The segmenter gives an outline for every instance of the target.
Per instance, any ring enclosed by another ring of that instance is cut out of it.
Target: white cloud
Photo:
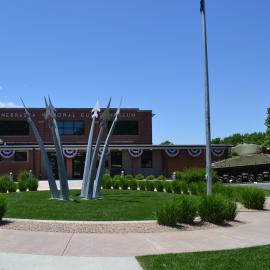
[[[23,106],[18,105],[13,102],[9,101],[5,102],[7,101],[0,101],[0,108],[20,108]]]

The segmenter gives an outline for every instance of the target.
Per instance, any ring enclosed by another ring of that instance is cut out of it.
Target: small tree
[[[265,138],[264,145],[269,147],[270,145],[270,108],[267,108],[267,117],[265,121],[265,124],[267,128]]]

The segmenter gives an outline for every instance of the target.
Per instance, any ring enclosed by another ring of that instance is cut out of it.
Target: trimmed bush
[[[172,184],[172,188],[174,192],[174,193],[179,194],[183,193],[182,192],[181,186],[182,187],[180,182],[178,181],[173,181]]]
[[[228,200],[226,201],[225,216],[225,220],[231,221],[235,220],[235,219],[237,215],[237,206],[236,202],[230,201],[232,200]]]
[[[120,175],[116,175],[113,177],[113,181],[121,180],[122,179]]]
[[[198,194],[200,195],[204,195],[202,196],[206,195],[207,191],[207,189],[206,182],[200,182],[198,183],[197,184],[198,190]]]
[[[27,181],[25,180],[18,182],[18,187],[21,192],[25,192],[27,189]]]
[[[140,174],[137,174],[135,177],[136,180],[144,180],[145,179],[144,175]]]
[[[184,181],[180,181],[181,189],[182,193],[185,195],[189,195],[188,186]]]
[[[37,191],[39,183],[38,185],[38,179],[34,177],[32,178],[27,180],[27,187],[29,191]]]
[[[0,197],[0,222],[4,216],[6,212],[7,207],[5,199]]]
[[[146,177],[146,180],[154,180],[156,178],[152,175],[150,175]]]
[[[131,190],[137,190],[138,185],[136,180],[130,180],[129,182],[129,186]]]
[[[110,180],[111,180],[111,178],[110,174],[104,174],[103,177],[103,181]]]
[[[149,191],[154,191],[155,190],[155,186],[153,182],[154,181],[151,181],[147,180],[146,183],[146,190]]]
[[[115,180],[113,181],[112,182],[114,190],[115,189],[119,189],[120,185],[121,180],[120,182],[120,180]]]
[[[8,184],[8,192],[11,193],[18,191],[17,190],[17,184],[11,181],[9,181]]]
[[[177,212],[176,204],[174,201],[170,201],[162,205],[157,209],[156,213],[157,221],[159,225],[171,226],[175,226],[177,221],[176,211]]]
[[[157,180],[166,180],[166,177],[162,175],[161,175],[157,177]]]
[[[182,223],[188,224],[192,224],[193,223],[196,216],[197,215],[198,207],[197,199],[191,196],[180,196],[182,197],[178,200],[177,201],[177,205],[176,210],[177,208],[176,214],[177,218],[177,222]]]
[[[265,194],[263,190],[255,188],[247,187],[249,188],[242,188],[241,193],[241,201],[246,208],[253,209],[261,210],[264,209],[265,198]]]
[[[191,169],[186,169],[183,171],[177,171],[176,174],[176,180],[181,180],[186,182],[187,183],[197,182],[201,182],[205,181],[205,176],[206,174],[205,169],[201,168],[189,168]],[[217,182],[218,179],[217,174],[215,171],[212,171],[212,176],[213,182]]]
[[[155,187],[158,192],[163,192],[164,190],[164,181],[155,181]]]
[[[21,170],[21,172],[20,170],[17,176],[17,180],[20,181],[25,181],[29,179],[30,178],[30,174],[29,171],[25,170]]]
[[[105,179],[103,184],[104,184],[103,188],[106,189],[111,189],[112,185],[113,185],[113,181],[110,179]]]
[[[133,180],[135,178],[133,176],[129,174],[130,175],[127,175],[125,176],[125,180]]]
[[[202,220],[202,221],[206,221],[217,224],[220,224],[224,222],[226,215],[226,202],[225,200],[222,196],[218,195],[210,195],[206,196],[203,196],[200,201],[198,209],[199,214]]]
[[[188,188],[190,192],[191,195],[198,195],[199,191],[198,192],[198,187],[197,183],[190,183],[188,186]]]
[[[146,189],[146,183],[143,179],[142,181],[137,181],[137,183],[141,191],[145,191]]]
[[[173,192],[172,185],[173,184],[169,181],[167,182],[165,182],[165,186],[166,192],[171,193]]]
[[[120,181],[120,186],[122,190],[127,190],[129,186],[129,182],[127,180],[123,179]]]
[[[8,175],[4,175],[0,177],[0,193],[5,193],[7,192],[9,187],[10,179]]]

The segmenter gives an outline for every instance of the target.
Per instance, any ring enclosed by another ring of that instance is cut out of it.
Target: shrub
[[[154,180],[156,178],[152,175],[150,175],[146,177],[146,180]]]
[[[137,190],[138,184],[137,186],[137,181],[135,180],[130,180],[129,182],[129,186],[131,190]]]
[[[11,181],[9,181],[8,184],[8,192],[10,193],[18,191],[17,190],[17,184]]]
[[[176,204],[174,201],[170,201],[162,205],[157,209],[156,214],[158,224],[162,225],[171,226],[175,226],[177,221],[176,211]]]
[[[180,182],[178,181],[173,181],[172,184],[172,188],[174,192],[174,193],[179,194],[183,193],[182,192],[181,187],[182,187]]]
[[[122,179],[120,175],[116,175],[113,177],[113,181],[121,180]]]
[[[9,183],[11,182],[10,179],[8,175],[3,175],[5,176],[1,176],[0,179],[0,193],[5,193],[7,192],[9,187]]]
[[[234,202],[230,200],[228,200],[226,201],[225,216],[225,220],[231,221],[235,220],[235,218],[237,214],[237,204]]]
[[[25,180],[18,182],[18,187],[21,192],[23,192],[27,190],[27,181]]]
[[[6,212],[7,207],[5,199],[0,197],[0,222],[4,216]]]
[[[114,190],[115,189],[119,189],[120,185],[120,180],[115,180],[113,181],[112,182]]]
[[[111,180],[111,178],[110,174],[104,174],[103,177],[103,181],[110,180]]]
[[[149,191],[154,191],[155,189],[155,187],[153,181],[151,181],[147,180],[146,183],[146,190]]]
[[[183,181],[180,182],[181,188],[181,190],[183,194],[188,195],[189,193],[188,189],[188,185]]]
[[[146,189],[146,183],[143,179],[142,181],[137,181],[137,183],[141,191],[145,191]]]
[[[17,178],[18,181],[25,181],[29,179],[30,178],[30,174],[28,170],[23,170],[19,172]]]
[[[209,195],[207,196],[203,196],[200,201],[198,211],[202,221],[206,221],[217,224],[221,224],[225,220],[226,216],[226,202],[222,196],[218,195]]]
[[[177,210],[176,214],[177,218],[177,222],[181,223],[192,224],[197,214],[198,206],[196,198],[195,198],[191,196],[181,196],[181,197],[178,202],[178,199],[177,202]]]
[[[157,177],[157,180],[166,180],[166,177],[162,175],[161,175]]]
[[[166,192],[171,193],[172,193],[173,189],[172,188],[172,183],[170,182],[165,182],[165,186]]]
[[[207,182],[200,182],[198,183],[197,184],[198,190],[198,194],[201,195],[206,195],[207,188],[206,183]]]
[[[155,187],[158,192],[163,192],[164,190],[164,181],[155,181]]]
[[[256,188],[247,187],[249,188],[242,188],[241,193],[241,201],[245,207],[251,209],[255,209],[262,210],[264,207],[265,199],[265,195],[264,191]]]
[[[113,183],[112,179],[105,179],[103,183],[103,188],[106,189],[111,189],[111,188],[113,184]]]
[[[34,177],[32,178],[27,180],[27,187],[29,191],[37,191],[39,183],[38,185],[38,179]]]
[[[198,192],[198,187],[197,183],[190,183],[188,186],[188,188],[190,192],[191,195],[198,195],[199,191]]]
[[[127,180],[133,180],[135,178],[133,176],[129,174],[130,175],[126,175],[125,178]]]
[[[140,174],[137,174],[135,177],[136,180],[144,180],[145,179],[144,175]]]
[[[176,174],[176,180],[181,180],[186,182],[187,183],[197,182],[201,182],[205,181],[205,177],[206,173],[205,169],[201,168],[189,168],[191,169],[186,169],[183,171],[177,171]],[[217,182],[218,179],[217,174],[215,171],[212,171],[212,176],[213,182]]]
[[[120,181],[120,186],[122,190],[127,190],[129,186],[129,182],[127,180],[123,179]]]

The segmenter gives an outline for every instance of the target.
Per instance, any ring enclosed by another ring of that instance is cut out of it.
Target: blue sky
[[[98,97],[101,101],[101,105],[105,106],[109,96],[113,98],[113,105],[117,106],[121,96],[124,96],[123,107],[138,107],[142,109],[152,109],[155,114],[153,121],[153,138],[155,144],[167,139],[180,144],[189,144],[204,143],[203,55],[202,44],[201,19],[199,9],[199,0],[113,0],[8,0],[0,2],[0,106],[19,104],[19,96],[23,97],[28,106],[37,107],[43,106],[43,96],[49,94],[57,107],[92,107]],[[212,126],[212,137],[225,136],[238,132],[265,131],[264,120],[266,116],[266,108],[270,106],[270,15],[270,1],[232,0],[221,1],[207,0],[207,10]]]

